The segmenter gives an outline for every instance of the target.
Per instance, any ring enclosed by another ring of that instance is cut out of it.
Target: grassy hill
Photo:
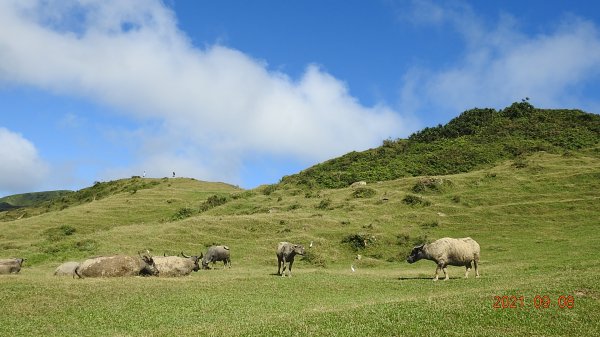
[[[587,146],[567,151],[524,152],[517,158],[488,163],[481,169],[458,174],[413,176],[379,182],[356,188],[322,188],[320,184],[279,184],[246,191],[225,184],[200,182],[192,179],[127,179],[99,184],[64,200],[39,207],[28,216],[0,222],[0,257],[23,256],[29,259],[19,275],[0,275],[0,300],[6,313],[0,317],[0,335],[179,336],[306,336],[379,336],[448,334],[453,335],[507,336],[540,335],[546,336],[593,335],[600,331],[600,272],[594,262],[600,260],[598,222],[600,218],[600,147]],[[147,248],[156,254],[197,253],[218,242],[231,246],[233,268],[200,271],[186,278],[69,279],[52,277],[52,271],[61,262],[114,253],[134,254]],[[481,279],[461,279],[465,268],[449,267],[451,281],[432,282],[435,264],[425,260],[409,266],[404,259],[414,244],[446,236],[475,238],[482,246]],[[313,245],[304,258],[295,261],[293,278],[276,277],[275,247],[280,240]],[[517,308],[502,307],[503,295],[507,305],[513,295]]]
[[[454,174],[491,167],[502,161],[541,151],[560,154],[569,151],[573,151],[595,147],[600,143],[600,115],[587,113],[579,110],[537,109],[524,100],[499,111],[492,109],[474,109],[466,111],[446,124],[424,129],[412,135],[408,139],[386,140],[381,147],[361,152],[352,152],[309,168],[297,174],[282,178],[281,183],[326,188],[337,188],[346,187],[357,181],[377,182],[413,176]]]
[[[334,159],[284,179],[278,184],[245,191],[227,184],[203,182],[192,179],[126,179],[96,183],[88,188],[41,198],[25,207],[0,212],[0,257],[27,257],[25,267],[18,275],[0,275],[0,298],[5,314],[0,316],[0,335],[15,336],[47,335],[128,336],[352,336],[445,335],[511,336],[534,335],[544,336],[595,335],[600,331],[600,272],[594,262],[600,260],[598,221],[600,217],[600,117],[575,110],[542,110],[522,101],[500,111],[485,109],[469,110],[443,126],[425,129],[405,140],[387,141],[379,148]],[[233,268],[200,271],[185,278],[72,279],[52,277],[52,270],[61,262],[101,255],[132,254],[148,249],[155,254],[201,253],[211,244],[227,244],[231,248]],[[450,281],[430,281],[436,266],[429,260],[410,265],[404,261],[413,245],[446,236],[474,238],[481,244],[480,279],[461,279],[465,268],[449,267]],[[294,265],[294,278],[276,277],[275,247],[280,240],[313,245]],[[347,185],[358,180],[368,181],[368,185],[352,188]],[[16,196],[0,201],[12,206]]]
[[[0,198],[0,212],[23,207],[31,207],[39,205],[43,203],[72,193],[72,191],[62,190],[57,191],[38,192],[19,194]]]

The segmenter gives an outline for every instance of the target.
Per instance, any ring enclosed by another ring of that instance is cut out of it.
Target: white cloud
[[[564,17],[562,22],[549,31],[535,35],[527,35],[520,31],[518,19],[503,13],[495,23],[484,22],[465,4],[450,3],[446,6],[427,2],[415,2],[408,16],[413,23],[454,29],[462,38],[465,45],[465,51],[461,61],[442,69],[414,69],[402,89],[402,94],[410,99],[429,102],[436,109],[451,115],[476,106],[500,108],[526,97],[531,97],[534,105],[547,107],[592,108],[598,106],[598,100],[590,101],[580,94],[581,89],[589,82],[598,80],[600,73],[600,38],[596,24],[574,17]],[[414,88],[414,83],[421,83],[421,88]]]
[[[0,166],[0,195],[7,195],[38,186],[47,176],[48,172],[48,165],[39,157],[35,146],[21,135],[0,126],[0,158],[2,158],[2,163]]]
[[[291,79],[284,73],[270,70],[264,61],[256,60],[241,52],[224,46],[216,45],[200,49],[190,44],[185,34],[178,30],[174,13],[159,1],[59,1],[41,2],[32,0],[27,2],[13,1],[0,1],[0,20],[4,27],[0,32],[0,80],[39,87],[59,93],[81,95],[115,107],[136,118],[162,121],[160,137],[170,144],[186,144],[183,149],[170,146],[156,148],[143,156],[151,159],[141,167],[157,162],[167,163],[175,158],[186,162],[179,165],[196,169],[198,174],[217,173],[222,181],[234,178],[242,163],[238,160],[230,160],[248,152],[295,157],[310,162],[320,161],[350,151],[376,146],[385,138],[405,135],[409,127],[395,111],[385,106],[365,107],[349,94],[346,84],[313,65],[309,65],[300,80]],[[188,154],[206,154],[208,162],[183,156],[176,151]],[[81,19],[74,23],[72,13]]]

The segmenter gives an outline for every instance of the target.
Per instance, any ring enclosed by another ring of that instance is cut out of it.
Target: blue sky
[[[575,108],[600,113],[600,6],[596,1],[420,1],[391,0],[371,1],[283,1],[27,0],[0,1],[0,195],[58,189],[78,189],[103,181],[145,174],[149,177],[181,176],[210,181],[222,181],[248,188],[279,181],[281,177],[345,153],[379,146],[385,138],[403,138],[424,127],[443,123],[472,107],[502,108],[527,96],[536,107]]]

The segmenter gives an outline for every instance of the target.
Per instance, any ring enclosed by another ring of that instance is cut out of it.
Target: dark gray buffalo
[[[203,255],[197,256],[188,256],[181,252],[182,257],[178,256],[154,256],[153,258],[155,265],[159,272],[159,277],[173,277],[186,276],[192,273],[192,271],[199,271],[199,262]]]
[[[304,255],[305,253],[304,247],[302,245],[294,244],[287,242],[279,242],[276,253],[278,261],[278,275],[285,276],[286,263],[289,263],[288,272],[288,276],[292,277],[292,266],[294,261],[295,255]],[[283,270],[280,269],[283,263]]]
[[[146,276],[150,275],[155,276],[159,276],[159,271],[156,267],[153,259],[149,254],[139,255],[138,257],[121,255],[103,257],[99,257],[86,260],[75,270],[76,275],[80,277],[110,277],[133,276],[141,275]]]
[[[218,261],[223,261],[224,265],[224,269],[227,266],[231,267],[230,253],[229,246],[220,245],[218,246],[213,246],[209,247],[207,251],[204,255],[202,259],[202,269],[210,269],[209,263],[214,263]]]
[[[27,260],[23,258],[12,258],[10,259],[0,259],[0,274],[5,274],[18,273],[21,269],[23,262]]]

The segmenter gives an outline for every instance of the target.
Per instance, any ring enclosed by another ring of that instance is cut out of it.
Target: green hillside
[[[54,191],[38,192],[19,194],[0,198],[0,212],[17,208],[26,207],[30,207],[39,205],[43,203],[72,193],[71,191],[63,190],[58,191]]]
[[[524,101],[510,106],[499,111],[492,109],[474,109],[466,111],[446,124],[424,129],[412,135],[408,139],[388,140],[380,147],[362,152],[352,152],[338,158],[316,165],[297,174],[285,177],[280,181],[284,184],[293,184],[326,188],[336,188],[345,187],[357,181],[373,182],[391,180],[410,176],[439,175],[461,173],[490,167],[502,161],[541,151],[553,153],[561,153],[594,147],[600,143],[600,115],[587,113],[577,110],[539,109]]]
[[[216,191],[230,191],[238,189],[230,185],[222,183],[212,183],[202,182],[192,179],[170,179],[166,178],[158,179],[149,179],[137,177],[105,182],[97,182],[92,186],[75,192],[63,191],[21,194],[4,198],[12,205],[19,205],[19,207],[7,207],[7,212],[0,212],[0,221],[7,221],[29,217],[49,212],[60,211],[72,207],[89,203],[119,194],[130,195],[134,195],[138,192],[146,189],[157,188],[178,184],[189,185],[205,192],[195,193],[201,196]]]
[[[533,110],[541,121],[548,112],[563,125],[531,126],[529,135],[512,112],[485,110],[466,112],[446,125],[421,131],[407,140],[388,142],[380,149],[351,154],[284,179],[282,183],[246,191],[227,184],[204,182],[186,178],[156,179],[134,178],[105,182],[29,207],[0,212],[0,257],[27,257],[25,265],[18,275],[0,275],[0,301],[6,314],[0,316],[0,336],[65,335],[108,336],[380,336],[466,335],[481,336],[593,336],[600,330],[600,273],[595,262],[600,260],[600,147],[597,143],[597,116],[577,111]],[[147,249],[156,255],[203,252],[212,244],[227,244],[231,250],[233,268],[223,270],[221,265],[181,278],[72,279],[51,276],[54,268],[64,261],[80,261],[92,256],[136,253]],[[481,245],[480,278],[463,279],[464,267],[448,267],[451,280],[431,282],[436,265],[431,260],[409,264],[404,261],[414,245],[444,237],[472,237]],[[460,173],[416,175],[417,170],[397,179],[370,180],[380,176],[383,163],[373,159],[372,165],[360,164],[369,153],[392,153],[407,144],[402,156],[389,156],[390,164],[427,163],[442,170],[444,166],[409,153],[436,143],[422,157],[462,150],[455,141],[479,148],[489,161],[481,161],[474,151],[473,166]],[[295,261],[293,278],[276,277],[275,248],[280,240],[304,244],[308,253]],[[344,171],[355,175],[352,180],[369,180],[366,186],[327,188],[342,180]],[[339,166],[339,176],[324,169],[343,160],[351,163]],[[530,106],[524,102],[511,108]]]

